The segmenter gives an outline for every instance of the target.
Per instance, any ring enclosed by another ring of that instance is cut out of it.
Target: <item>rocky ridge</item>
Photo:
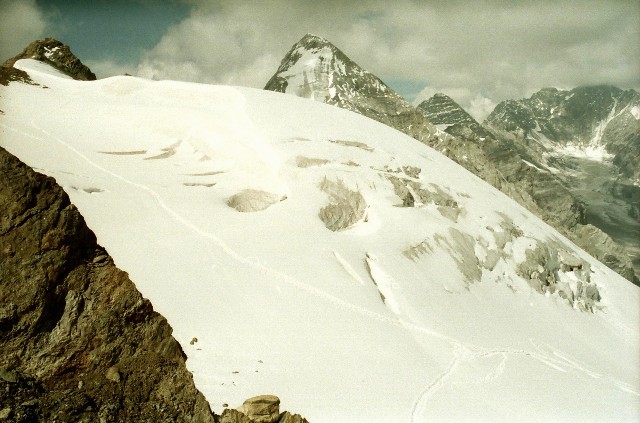
[[[640,268],[640,219],[640,172],[640,94],[631,89],[626,91],[610,86],[577,87],[569,91],[546,88],[523,100],[510,100],[500,103],[485,121],[484,126],[495,138],[507,143],[512,151],[527,152],[524,158],[535,171],[544,185],[536,190],[541,192],[541,200],[553,205],[552,197],[546,195],[543,187],[549,186],[545,180],[555,181],[554,185],[562,187],[583,204],[583,224],[590,224],[590,228],[577,227],[572,240],[631,281],[639,284]],[[503,167],[509,167],[509,163],[503,162]]]
[[[588,222],[586,205],[572,191],[570,182],[566,181],[550,168],[542,152],[535,148],[536,144],[520,142],[517,134],[478,123],[465,112],[455,101],[443,94],[438,94],[426,101],[420,109],[426,114],[427,118],[447,127],[445,131],[459,139],[465,140],[476,149],[481,150],[474,155],[475,161],[488,162],[488,165],[494,167],[509,184],[500,186],[488,180],[492,184],[507,193],[533,212],[567,236],[582,248],[629,280],[638,282],[628,251],[616,242],[606,233]],[[467,165],[467,168],[482,177],[483,176]],[[505,190],[505,187],[517,189],[510,192]],[[456,160],[464,166],[464,161]]]
[[[614,156],[614,163],[618,163],[623,177],[633,180],[640,180],[640,94],[633,90],[625,91],[612,86],[601,85],[581,87],[570,90],[559,90],[555,88],[545,88],[534,94],[530,98],[519,100],[509,100],[499,103],[484,123],[491,127],[516,134],[519,140],[530,143],[538,141],[536,148],[546,152],[556,146],[573,146],[597,148],[601,147]]]
[[[73,54],[68,46],[58,40],[51,38],[45,38],[33,42],[26,47],[20,54],[4,62],[3,67],[11,68],[16,61],[22,59],[34,59],[50,65],[56,69],[77,80],[91,81],[96,79],[96,75]]]

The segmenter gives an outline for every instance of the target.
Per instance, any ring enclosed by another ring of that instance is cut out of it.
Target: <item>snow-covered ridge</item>
[[[1,145],[33,167],[57,179],[115,261],[170,322],[187,355],[197,384],[216,410],[257,393],[278,393],[284,408],[297,410],[314,422],[336,422],[460,420],[505,421],[569,420],[594,421],[614,418],[631,421],[640,417],[640,364],[633,358],[640,349],[639,289],[593,259],[513,201],[430,148],[386,126],[350,112],[316,102],[261,90],[115,77],[88,83],[59,78],[27,60],[16,64],[49,89],[13,83],[1,89],[5,114],[0,116]]]

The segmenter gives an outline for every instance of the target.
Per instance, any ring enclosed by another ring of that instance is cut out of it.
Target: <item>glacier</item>
[[[16,62],[38,85],[15,83],[1,88],[0,145],[39,172],[52,176],[63,187],[109,254],[173,327],[195,381],[216,412],[256,394],[277,393],[284,409],[295,409],[313,422],[442,421],[637,421],[640,417],[640,289],[604,266],[511,199],[434,150],[389,127],[346,110],[284,94],[246,88],[148,80],[126,76],[87,82],[68,79],[39,62],[27,59]],[[322,211],[333,205],[338,214],[335,228],[323,221]],[[231,205],[236,197],[249,205],[241,211]]]

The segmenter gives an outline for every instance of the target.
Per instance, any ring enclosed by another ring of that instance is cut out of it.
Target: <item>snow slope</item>
[[[56,178],[120,268],[127,271],[139,289],[168,320],[185,351],[197,386],[219,413],[224,402],[237,407],[246,397],[270,392],[280,396],[283,408],[301,413],[312,422],[447,421],[637,421],[640,417],[640,289],[600,264],[513,201],[430,148],[393,129],[353,113],[317,102],[261,90],[115,77],[88,83],[63,78],[29,59],[16,64],[44,87],[13,83],[1,89],[0,144],[35,169]]]

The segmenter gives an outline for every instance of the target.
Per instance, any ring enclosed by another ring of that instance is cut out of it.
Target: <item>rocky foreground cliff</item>
[[[0,208],[4,211],[0,223],[0,394],[0,417],[9,421],[136,421],[171,422],[190,421],[213,422],[214,418],[204,397],[196,390],[191,375],[185,367],[185,356],[179,344],[172,338],[169,324],[136,289],[125,273],[116,268],[108,254],[97,244],[95,237],[61,188],[52,179],[36,173],[0,148]]]
[[[239,410],[227,409],[219,416],[214,415],[204,397],[195,387],[191,373],[185,367],[186,357],[165,318],[153,310],[151,303],[140,294],[126,273],[117,268],[62,189],[50,178],[35,172],[0,147],[0,208],[3,212],[0,222],[0,422],[210,422],[235,423],[267,422],[306,423],[301,416],[279,411],[279,399],[274,396],[263,396],[248,400]]]

